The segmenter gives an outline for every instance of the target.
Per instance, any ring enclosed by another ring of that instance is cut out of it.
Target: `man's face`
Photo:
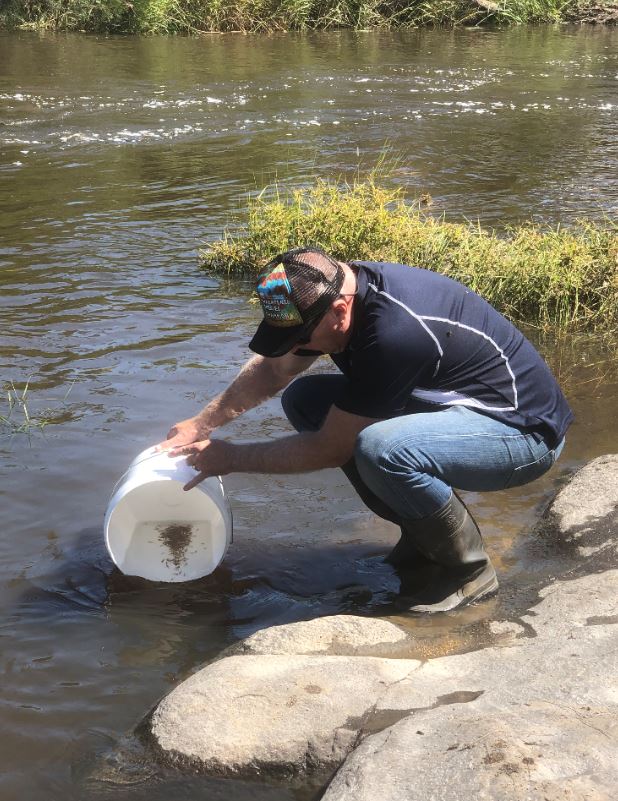
[[[334,301],[316,327],[309,338],[299,342],[294,351],[301,349],[313,350],[328,354],[341,352],[347,344],[351,331],[351,314],[353,295],[342,295]]]

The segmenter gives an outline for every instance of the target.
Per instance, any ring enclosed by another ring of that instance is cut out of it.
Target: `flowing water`
[[[209,578],[186,585],[160,585],[128,579],[113,571],[102,540],[102,521],[111,488],[136,453],[164,436],[171,423],[190,415],[228,383],[248,355],[246,345],[257,321],[248,282],[219,280],[198,270],[197,247],[236,221],[248,195],[274,179],[292,185],[373,166],[387,143],[400,157],[391,179],[412,197],[429,192],[436,212],[501,228],[528,219],[555,224],[586,216],[600,220],[618,209],[618,30],[526,28],[507,31],[329,34],[140,39],[0,33],[0,378],[3,386],[29,380],[28,411],[51,421],[43,431],[3,433],[0,442],[2,682],[0,797],[5,801],[79,798],[282,799],[310,797],[313,790],[186,777],[143,767],[130,733],[161,696],[223,647],[264,626],[339,612],[381,614],[399,583],[381,557],[395,538],[395,530],[367,514],[336,470],[299,476],[230,476],[226,481],[235,516],[235,541],[223,565]],[[567,475],[593,456],[617,450],[615,340],[605,348],[591,338],[559,340],[549,335],[539,343],[563,383],[577,416],[563,456],[551,475],[533,485],[504,493],[469,496],[501,575],[503,591],[496,599],[440,620],[399,621],[418,636],[414,657],[471,647],[488,618],[514,613],[541,568],[529,535],[539,512]],[[230,437],[272,438],[287,430],[275,399],[230,426]]]

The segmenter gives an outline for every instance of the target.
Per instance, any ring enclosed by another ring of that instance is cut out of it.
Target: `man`
[[[546,363],[521,333],[489,304],[466,287],[442,275],[405,265],[364,262],[341,263],[317,248],[299,248],[276,256],[259,276],[257,290],[264,316],[249,346],[255,353],[228,388],[195,417],[175,424],[160,447],[184,455],[199,474],[184,488],[189,490],[208,476],[235,472],[294,473],[341,466],[365,504],[378,515],[399,525],[402,537],[388,558],[401,574],[406,607],[415,612],[446,611],[489,595],[498,588],[497,579],[475,522],[453,489],[489,491],[522,485],[543,475],[560,455],[572,413]],[[211,432],[288,386],[282,397],[283,410],[298,433],[272,441],[242,444],[211,438]],[[342,373],[305,376],[291,382],[322,354],[329,354]]]

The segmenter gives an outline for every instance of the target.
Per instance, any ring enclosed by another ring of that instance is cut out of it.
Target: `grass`
[[[590,397],[600,393],[607,395],[615,387],[618,374],[618,354],[616,350],[616,335],[615,331],[599,336],[586,333],[576,334],[551,330],[543,333],[533,332],[531,337],[550,366],[562,389],[568,396],[583,395]]]
[[[311,187],[284,192],[274,185],[248,203],[247,216],[235,230],[229,230],[200,253],[205,268],[219,274],[254,275],[274,254],[302,244],[318,245],[341,260],[391,261],[422,266],[448,275],[477,291],[510,319],[542,327],[615,331],[618,327],[618,227],[608,222],[605,226],[582,220],[574,229],[541,227],[531,224],[509,230],[505,237],[476,225],[452,223],[432,216],[423,209],[422,202],[408,203],[400,190],[381,187],[373,176],[348,184],[318,179]]]
[[[26,434],[30,440],[33,433],[42,431],[48,424],[63,422],[67,417],[67,410],[63,407],[72,388],[72,384],[60,401],[61,406],[49,407],[45,408],[35,413],[32,408],[32,402],[30,398],[30,379],[20,388],[15,386],[13,381],[8,382],[4,387],[3,393],[6,400],[6,408],[4,413],[0,415],[0,435],[12,437],[19,434]]]
[[[563,19],[592,21],[589,11],[609,7],[615,10],[615,0],[604,0],[600,3],[584,0],[420,0],[411,3],[398,0],[3,0],[0,12],[0,27],[15,27],[96,32],[161,34],[213,32],[264,32],[345,28],[355,29],[416,27],[431,25],[451,26],[490,23],[504,24],[559,21]]]

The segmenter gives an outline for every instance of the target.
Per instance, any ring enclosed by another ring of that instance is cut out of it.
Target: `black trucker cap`
[[[262,307],[264,318],[248,346],[256,353],[268,357],[277,357],[286,354],[301,340],[307,341],[331,304],[339,295],[344,279],[344,273],[338,262],[319,248],[301,247],[278,255],[268,263],[258,278],[256,290]]]

